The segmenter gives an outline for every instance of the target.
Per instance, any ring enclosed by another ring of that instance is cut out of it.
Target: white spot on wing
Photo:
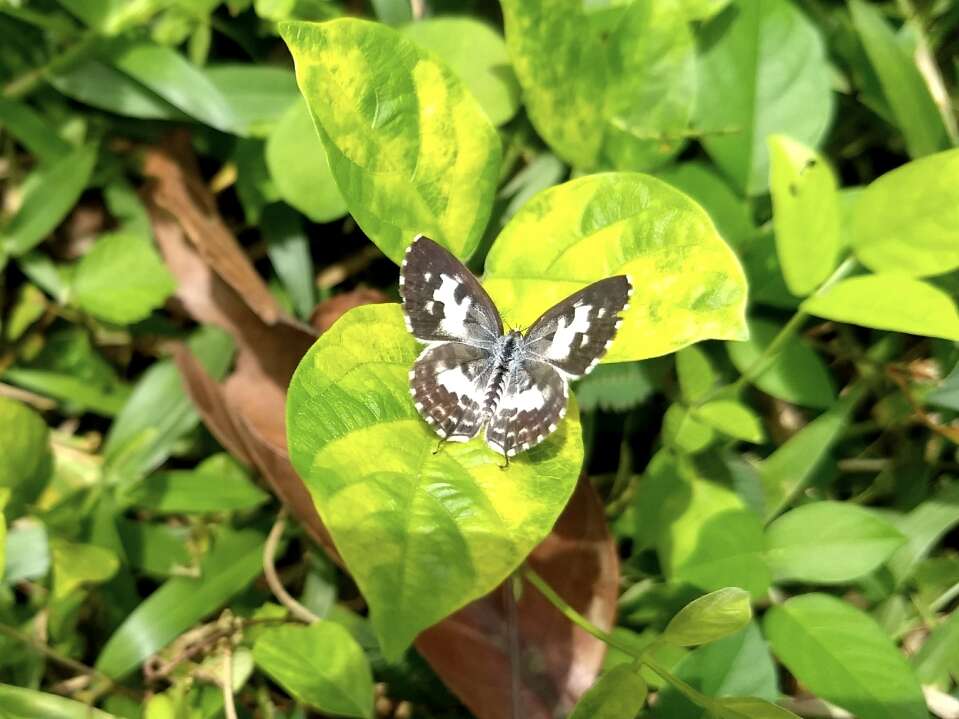
[[[607,311],[605,307],[600,307],[597,313],[597,317],[599,318],[603,318],[606,314]]]
[[[572,322],[567,326],[565,317],[560,318],[551,343],[543,355],[547,360],[560,361],[568,359],[576,333],[587,333],[590,327],[589,315],[592,309],[592,305],[580,305],[575,307]]]
[[[461,303],[457,303],[455,299],[455,292],[461,283],[447,274],[441,274],[441,285],[433,292],[433,299],[444,304],[444,315],[439,325],[439,329],[447,335],[454,337],[466,337],[466,320],[472,301],[468,295],[464,295]]]
[[[475,388],[473,380],[468,377],[459,366],[443,370],[436,375],[436,382],[448,391],[462,397],[467,397],[472,399],[475,392]]]
[[[506,393],[498,407],[498,410],[512,410],[514,409],[518,412],[538,410],[544,406],[546,399],[542,390],[534,386],[517,393]]]

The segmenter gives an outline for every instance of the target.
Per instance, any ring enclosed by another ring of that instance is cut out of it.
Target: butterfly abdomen
[[[484,414],[488,416],[494,413],[502,398],[509,376],[509,371],[521,337],[516,333],[511,333],[502,338],[501,343],[494,355],[494,363],[493,370],[485,390],[483,408]]]

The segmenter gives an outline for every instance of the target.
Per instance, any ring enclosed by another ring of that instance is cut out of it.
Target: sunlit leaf
[[[464,259],[475,251],[487,223],[499,175],[501,150],[496,130],[460,79],[441,61],[395,30],[372,22],[349,18],[318,24],[288,22],[279,27],[295,59],[298,84],[309,105],[326,150],[330,167],[349,209],[361,228],[392,260],[399,262],[407,245],[417,233],[426,234]]]
[[[372,678],[368,662],[361,647],[346,629],[331,621],[321,621],[305,627],[299,626],[266,627],[257,637],[253,650],[255,663],[298,700],[315,709],[338,716],[365,718],[372,716],[374,695]]]
[[[695,100],[695,59],[693,39],[685,15],[676,4],[662,0],[591,8],[571,5],[560,0],[504,0],[503,7],[507,46],[523,91],[528,114],[542,137],[559,156],[579,169],[590,170],[612,167],[625,170],[642,170],[661,164],[681,148]]]
[[[128,324],[144,319],[163,304],[175,288],[174,279],[147,238],[127,233],[112,233],[100,237],[89,252],[78,262],[72,287],[73,299],[78,306],[101,319],[118,324]]]
[[[511,67],[505,43],[500,34],[487,24],[468,17],[431,17],[406,25],[402,30],[405,35],[423,47],[438,54],[460,78],[475,97],[494,125],[502,125],[516,113],[520,103],[520,89]]]
[[[479,437],[464,444],[447,444],[436,454],[437,437],[415,410],[408,388],[408,374],[420,348],[405,328],[398,305],[372,305],[353,309],[328,330],[305,356],[291,382],[287,406],[287,426],[291,460],[306,483],[342,557],[369,604],[372,621],[386,657],[397,658],[419,632],[499,584],[547,534],[573,491],[583,458],[581,432],[575,404],[558,429],[545,442],[513,459],[507,469],[501,469],[502,456],[491,451]]]
[[[765,433],[760,418],[747,406],[738,402],[730,400],[715,400],[698,407],[693,412],[694,417],[705,424],[726,435],[756,444],[763,442],[765,438]]]
[[[709,154],[740,190],[752,195],[763,193],[769,186],[769,157],[766,140],[771,133],[783,133],[804,144],[815,147],[823,136],[831,119],[833,103],[829,68],[820,31],[790,2],[766,2],[762,0],[736,0],[703,29],[701,38],[704,51],[699,62],[699,92],[696,109],[698,126],[703,134],[702,143]]]
[[[318,137],[306,103],[301,99],[296,99],[279,119],[269,136],[266,146],[266,161],[272,178],[282,199],[316,222],[327,222],[342,216],[347,212],[347,206],[331,172],[323,145]]]
[[[953,299],[945,292],[930,284],[899,274],[890,273],[854,277],[843,280],[827,290],[806,300],[801,307],[808,313],[828,319],[880,329],[959,341],[959,312]]]
[[[694,646],[712,642],[739,631],[748,624],[752,616],[749,593],[736,587],[729,587],[717,590],[698,598],[683,608],[671,619],[662,636],[662,640],[683,646]]]
[[[774,652],[796,678],[817,695],[851,712],[861,719],[929,719],[920,685],[908,663],[879,625],[864,612],[835,597],[814,593],[791,598],[782,604],[772,607],[765,617],[764,630]]]
[[[93,708],[87,704],[60,696],[27,688],[23,688],[0,683],[0,715],[5,719],[36,719],[41,716],[45,719],[119,719],[112,714]]]
[[[959,150],[950,150],[911,162],[881,176],[860,193],[852,210],[852,244],[857,257],[867,266],[878,272],[887,271],[922,276],[944,274],[959,267]]]
[[[507,321],[513,326],[528,327],[543,311],[591,282],[616,274],[626,274],[632,278],[633,294],[618,335],[605,359],[610,362],[643,359],[669,353],[701,339],[744,339],[745,333],[744,313],[747,291],[742,268],[701,207],[665,183],[646,175],[631,173],[609,173],[582,177],[539,193],[522,208],[502,231],[487,258],[484,284]]]
[[[569,715],[569,719],[620,719],[637,715],[645,703],[647,692],[647,685],[641,674],[639,666],[631,664],[620,664],[605,672],[580,700]]]
[[[52,468],[52,457],[49,444],[49,433],[43,418],[30,408],[20,402],[0,396],[0,435],[3,439],[3,448],[0,452],[0,490],[5,489],[11,493],[8,498],[11,517],[16,517],[25,505],[38,497],[49,479]]]
[[[791,292],[798,296],[806,296],[815,289],[831,274],[839,260],[840,244],[840,209],[836,178],[824,158],[809,148],[783,135],[775,135],[768,138],[771,164],[770,188],[773,202],[773,217],[777,249],[784,278]]]
[[[905,541],[905,537],[893,526],[872,512],[857,506],[840,502],[824,501],[803,505],[777,518],[766,530],[766,557],[776,579],[816,583],[836,583],[849,581],[864,576],[878,567]],[[816,532],[810,532],[810,527],[816,527]]]

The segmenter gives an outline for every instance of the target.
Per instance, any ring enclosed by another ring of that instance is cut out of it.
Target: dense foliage
[[[779,719],[803,715],[892,719],[959,718],[959,310],[959,134],[956,121],[959,5],[948,1],[622,0],[370,0],[41,0],[0,5],[0,719],[307,717]],[[479,440],[441,448],[409,398],[408,371],[421,348],[405,328],[397,297],[397,264],[415,234],[428,235],[470,264],[511,326],[523,327],[569,293],[605,276],[628,273],[636,291],[605,361],[572,388],[569,411],[556,433],[508,466]]]

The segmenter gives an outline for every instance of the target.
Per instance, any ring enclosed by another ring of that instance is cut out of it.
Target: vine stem
[[[288,593],[279,577],[275,567],[275,556],[279,542],[284,532],[286,524],[287,511],[284,506],[280,510],[264,545],[263,556],[263,568],[266,581],[276,599],[287,608],[294,617],[306,624],[311,624],[321,620],[318,616],[300,603]]]
[[[225,650],[222,686],[222,690],[224,701],[224,712],[227,719],[237,719],[237,713],[233,688],[233,657],[232,648],[227,646]]]
[[[7,83],[3,89],[2,96],[11,99],[20,99],[28,95],[42,83],[48,75],[70,66],[76,63],[91,51],[97,39],[97,35],[90,31],[79,38],[74,44],[68,47],[43,66],[31,70]]]
[[[559,611],[574,624],[606,644],[623,652],[643,664],[688,697],[691,701],[707,709],[715,705],[714,701],[671,673],[663,666],[649,656],[649,650],[657,644],[648,645],[644,650],[639,650],[619,640],[591,622],[568,603],[537,573],[527,565],[524,569],[524,577]]]

